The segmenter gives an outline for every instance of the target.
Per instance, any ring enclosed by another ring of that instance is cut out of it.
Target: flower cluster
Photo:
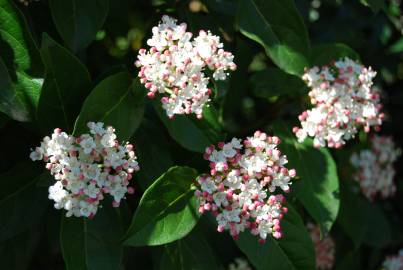
[[[355,153],[352,155],[351,160],[352,165],[359,170],[354,177],[360,184],[361,189],[363,193],[368,199],[373,200],[377,193],[380,193],[383,198],[391,197],[396,192],[396,187],[394,184],[393,179],[395,175],[395,170],[392,164],[396,161],[400,154],[400,149],[397,149],[391,137],[381,136],[375,136],[377,135],[371,137],[371,149],[362,150],[359,154]]]
[[[399,254],[391,256],[388,256],[384,262],[383,261],[382,268],[384,270],[403,270],[403,250],[402,248],[399,252]]]
[[[241,257],[234,259],[234,262],[230,263],[228,269],[229,270],[252,270],[252,269],[249,264],[247,260]]]
[[[313,223],[308,223],[307,227],[308,227],[309,232],[314,245],[316,257],[316,263],[317,269],[324,270],[332,269],[334,264],[335,258],[335,244],[333,240],[330,236],[326,236],[321,241],[321,235],[319,227],[312,224]]]
[[[264,242],[268,234],[279,239],[282,235],[280,225],[280,221],[287,210],[283,205],[285,198],[282,194],[273,195],[277,188],[289,193],[290,180],[297,175],[295,169],[289,170],[283,166],[288,162],[286,157],[277,148],[280,142],[279,137],[271,137],[257,130],[253,137],[249,137],[241,143],[241,140],[234,138],[228,143],[220,142],[217,149],[212,145],[205,150],[204,158],[209,161],[211,170],[209,174],[205,174],[197,178],[201,188],[194,193],[199,197],[200,205],[199,211],[202,212],[211,210],[218,223],[218,232],[229,230],[231,235],[236,239],[239,233],[245,230],[245,228],[249,229],[253,235],[259,235],[260,242]]]
[[[54,208],[67,210],[66,216],[87,217],[92,217],[96,214],[100,201],[104,199],[104,194],[110,194],[113,198],[113,206],[117,208],[127,192],[131,195],[134,191],[133,187],[128,187],[129,181],[132,177],[133,172],[139,170],[139,168],[133,148],[131,144],[120,145],[116,138],[115,130],[111,127],[104,128],[104,124],[100,122],[96,123],[89,121],[88,126],[90,130],[90,134],[84,134],[76,138],[63,132],[59,129],[55,129],[51,137],[46,136],[40,146],[35,148],[30,157],[33,161],[42,160],[46,163],[46,167],[54,177],[56,181],[54,185],[49,187],[49,198],[55,202]]]
[[[216,80],[222,80],[226,79],[228,70],[235,70],[236,66],[233,61],[233,55],[229,52],[224,51],[219,37],[205,31],[201,30],[198,36],[192,39],[192,33],[186,31],[187,25],[184,23],[178,25],[175,19],[168,16],[163,16],[160,24],[152,29],[153,36],[146,43],[151,47],[149,51],[140,49],[136,66],[141,67],[139,74],[140,80],[149,91],[148,96],[152,98],[158,93],[162,94],[161,103],[170,119],[176,114],[186,114],[195,113],[199,119],[202,117],[202,111],[204,106],[210,99],[211,89],[208,88],[209,79],[206,74],[206,67],[213,71],[213,78]]]
[[[362,126],[367,133],[372,125],[378,130],[385,115],[379,112],[381,108],[379,91],[372,86],[372,81],[376,74],[371,68],[367,68],[348,58],[344,58],[329,65],[320,68],[314,67],[307,71],[302,77],[307,83],[311,90],[309,94],[312,103],[315,107],[310,110],[304,111],[299,117],[302,128],[294,127],[293,131],[298,138],[299,142],[304,141],[307,136],[314,137],[314,146],[321,147],[327,146],[331,148],[337,148],[341,147],[358,132],[358,128]]]

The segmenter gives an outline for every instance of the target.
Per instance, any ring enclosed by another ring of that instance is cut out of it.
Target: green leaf
[[[4,242],[0,243],[0,258],[2,265],[2,269],[24,270],[29,269],[32,259],[35,254],[37,250],[37,246],[39,242],[42,235],[42,230],[36,226],[34,226],[28,230]]]
[[[97,33],[102,27],[108,13],[109,7],[109,0],[88,0],[84,1],[78,0],[50,0],[49,3],[53,20],[60,35],[68,46],[75,52],[83,50],[87,46],[95,39]]]
[[[109,202],[103,202],[103,208],[99,209],[93,220],[73,217],[68,218],[64,216],[62,218],[60,235],[61,249],[67,270],[118,270],[123,269],[122,261],[123,249],[119,242],[124,232],[124,228],[119,219],[118,209],[112,208]]]
[[[179,240],[165,246],[164,249],[160,264],[160,270],[204,270],[206,269],[211,270],[222,269],[217,262],[216,258],[212,249],[206,240],[203,232],[196,228],[185,237]]]
[[[0,49],[2,53],[1,56],[8,69],[13,70],[25,71],[29,73],[31,72],[40,72],[42,68],[39,52],[28,29],[27,24],[21,12],[17,8],[12,1],[6,0],[0,0]]]
[[[43,61],[45,65],[46,75],[39,101],[38,112],[38,122],[46,134],[47,133],[57,127],[72,133],[74,122],[79,112],[81,104],[90,91],[91,81],[90,76],[85,66],[81,64],[79,60],[72,54],[53,40],[45,33],[42,39],[42,45],[41,50]]]
[[[288,73],[296,75],[301,75],[305,67],[308,66],[309,46],[308,34],[305,25],[294,4],[294,0],[274,0],[270,1],[262,0],[241,0],[238,13],[238,27],[241,33],[263,46],[267,54],[275,64]]]
[[[389,244],[392,239],[391,227],[387,218],[383,210],[378,205],[360,197],[348,190],[348,187],[343,187],[341,194],[341,206],[338,221],[343,230],[353,241],[356,247],[363,243],[376,248],[382,248]]]
[[[148,120],[147,121],[143,121],[133,141],[135,144],[135,150],[141,169],[136,174],[138,180],[141,187],[145,190],[161,175],[174,165],[174,162],[169,147],[169,143],[166,138],[162,125],[157,125]]]
[[[128,140],[139,126],[144,113],[144,108],[143,99],[139,96],[136,98],[137,93],[144,90],[136,79],[134,85],[129,72],[121,72],[110,76],[105,79],[98,84],[87,98],[84,103],[80,113],[76,121],[73,134],[78,135],[88,132],[87,123],[91,121],[95,122],[100,121],[115,128],[119,140]]]
[[[340,209],[337,221],[343,230],[353,241],[356,248],[361,244],[364,238],[365,233],[367,224],[365,224],[366,207],[365,201],[356,194],[353,193],[346,188],[341,185],[340,196]]]
[[[391,234],[391,230],[390,225],[385,213],[380,206],[374,203],[367,201],[366,206],[366,220],[365,222],[367,225],[363,241],[366,244],[376,248],[381,248],[385,247],[389,244],[392,239]]]
[[[266,98],[270,98],[275,96],[290,95],[297,95],[303,92],[306,88],[306,84],[299,77],[285,73],[285,72],[277,68],[267,68],[267,69],[257,72],[252,75],[251,80],[252,85],[255,95],[261,97]]]
[[[174,119],[169,119],[166,115],[160,104],[156,102],[154,103],[154,107],[158,115],[162,121],[171,137],[183,147],[191,151],[202,153],[204,152],[206,147],[218,141],[223,137],[217,132],[216,128],[204,119],[198,119],[191,115],[176,115]]]
[[[31,162],[24,162],[17,165],[7,172],[0,174],[0,242],[8,239],[22,232],[31,226],[40,222],[45,211],[48,207],[49,203],[47,196],[47,190],[43,188],[37,188],[35,184],[41,171],[38,166],[36,166]]]
[[[26,30],[26,24],[21,14],[11,1],[5,0],[0,0],[0,49],[1,53],[0,62],[0,97],[0,110],[12,118],[18,121],[30,121],[34,119],[41,86],[41,82],[32,78],[31,75],[36,75],[41,69],[41,61],[36,47],[33,41],[29,31]]]
[[[283,237],[277,241],[269,235],[264,245],[258,243],[258,237],[253,235],[248,232],[241,233],[238,240],[236,242],[238,246],[246,255],[251,263],[255,266],[257,270],[263,269],[288,270],[298,270],[302,269],[306,270],[315,269],[315,255],[312,241],[305,227],[301,218],[295,210],[289,205],[287,205],[289,210],[281,222]]]
[[[322,234],[327,234],[330,230],[337,217],[340,202],[339,195],[339,183],[336,165],[329,151],[325,148],[317,149],[313,147],[310,139],[303,143],[298,143],[288,127],[280,123],[276,123],[273,127],[274,133],[281,138],[283,142],[280,146],[280,150],[286,155],[289,161],[288,168],[296,168],[298,179],[293,181],[292,191],[301,202],[309,213],[320,225]]]
[[[311,58],[311,64],[319,66],[326,65],[341,58],[348,57],[354,60],[359,60],[360,58],[358,54],[353,50],[349,47],[344,44],[340,43],[334,43],[332,44],[323,44],[312,47]]]
[[[179,239],[187,235],[193,228],[196,224],[199,218],[197,198],[194,195],[194,190],[191,185],[195,180],[197,176],[197,172],[193,169],[186,167],[172,167],[147,189],[140,201],[139,205],[133,218],[132,223],[125,237],[125,244],[132,246],[152,246],[165,244]]]

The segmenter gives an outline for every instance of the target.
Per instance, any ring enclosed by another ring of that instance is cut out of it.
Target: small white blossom
[[[373,85],[372,81],[376,74],[371,68],[367,68],[348,58],[344,58],[339,60],[330,66],[325,66],[320,68],[314,67],[307,71],[302,77],[307,83],[311,90],[309,94],[313,108],[302,113],[299,117],[301,124],[301,128],[295,127],[293,130],[297,137],[299,142],[303,142],[308,136],[314,138],[314,147],[324,147],[337,148],[341,147],[358,132],[359,127],[363,127],[366,132],[370,132],[370,127],[374,127],[378,130],[384,117],[384,113],[380,113],[382,106],[380,103],[380,93]]]
[[[157,27],[153,27],[152,31],[153,35],[146,43],[151,47],[149,51],[140,49],[136,66],[141,67],[139,74],[140,80],[149,91],[148,96],[152,98],[158,93],[163,97],[161,98],[162,106],[170,119],[176,114],[186,114],[195,113],[199,118],[202,117],[202,110],[206,103],[210,101],[211,89],[208,88],[209,80],[206,74],[207,68],[213,71],[213,78],[216,80],[226,80],[228,70],[235,70],[236,66],[233,61],[233,55],[227,52],[222,49],[223,45],[220,41],[219,37],[205,31],[200,31],[198,36],[192,40],[192,33],[186,31],[187,27],[185,23],[178,25],[175,19],[168,16],[163,16],[161,21]]]
[[[354,175],[354,179],[359,182],[362,192],[368,199],[373,200],[378,192],[384,199],[391,196],[396,192],[396,187],[393,181],[395,174],[395,170],[392,164],[397,160],[401,153],[400,149],[397,149],[391,137],[381,136],[376,136],[376,135],[371,138],[371,149],[367,149],[363,150],[359,153],[354,153],[351,158],[352,165],[357,169],[357,173]]]
[[[252,269],[247,260],[243,258],[236,258],[233,262],[229,264],[228,270],[252,270]]]
[[[204,158],[210,162],[211,174],[204,174],[197,179],[201,188],[195,192],[200,202],[199,212],[212,211],[216,218],[218,225],[217,230],[221,232],[227,229],[233,237],[237,238],[238,234],[246,229],[250,230],[252,234],[259,236],[262,243],[269,234],[278,239],[282,236],[280,224],[283,214],[287,212],[287,208],[283,207],[284,198],[281,194],[275,195],[271,194],[279,188],[288,193],[291,179],[296,175],[295,170],[288,170],[283,166],[287,160],[276,147],[280,142],[279,137],[269,137],[264,133],[257,131],[254,136],[247,138],[241,145],[241,140],[235,138],[229,143],[220,142],[217,149],[212,145],[205,150]]]
[[[126,193],[133,193],[134,189],[128,186],[133,172],[139,170],[132,144],[119,145],[116,140],[113,127],[103,128],[104,124],[99,122],[95,123],[91,122],[87,125],[90,129],[90,134],[83,134],[76,138],[63,132],[59,129],[55,129],[51,137],[45,137],[40,147],[36,147],[34,151],[31,152],[30,157],[33,161],[40,160],[47,162],[46,167],[54,177],[56,181],[55,184],[49,187],[49,198],[55,202],[54,207],[57,209],[63,209],[67,210],[66,215],[68,217],[74,216],[78,217],[82,216],[91,218],[96,214],[100,201],[104,199],[104,194],[110,194],[113,198],[113,204],[116,208]]]
[[[385,270],[403,270],[403,249],[401,249],[397,255],[389,256],[386,259],[383,263],[382,265],[382,269]]]

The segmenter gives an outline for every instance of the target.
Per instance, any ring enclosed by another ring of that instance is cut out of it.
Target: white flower
[[[92,150],[96,147],[96,145],[92,137],[89,136],[85,138],[80,142],[80,145],[82,148],[85,154],[90,154]]]
[[[141,68],[139,74],[140,80],[149,91],[148,96],[152,98],[158,93],[162,96],[161,100],[163,109],[165,110],[168,116],[172,118],[175,114],[186,114],[195,113],[199,119],[202,117],[202,111],[205,104],[209,102],[211,91],[208,86],[210,80],[207,76],[206,72],[206,68],[214,71],[213,76],[215,80],[222,80],[226,79],[228,70],[235,70],[236,66],[233,62],[233,55],[221,49],[223,45],[220,41],[219,37],[213,35],[209,32],[201,31],[197,37],[191,40],[192,34],[186,31],[186,24],[177,24],[176,20],[167,16],[163,16],[161,21],[157,27],[153,27],[152,32],[152,37],[146,42],[151,47],[149,51],[142,49],[139,52],[138,59],[135,64]]]
[[[397,149],[391,137],[381,136],[373,136],[371,139],[371,149],[365,149],[358,153],[354,153],[350,159],[351,163],[357,170],[356,174],[354,175],[354,179],[359,182],[362,192],[368,199],[373,200],[378,192],[384,199],[391,196],[396,192],[396,187],[393,181],[395,175],[395,171],[393,164],[401,154],[400,149]]]
[[[200,202],[199,212],[213,211],[218,224],[217,230],[221,232],[227,229],[235,239],[244,229],[250,229],[251,233],[260,237],[260,241],[264,241],[268,235],[278,238],[282,236],[279,224],[283,214],[288,210],[282,206],[285,198],[281,195],[272,195],[268,197],[268,193],[274,193],[277,187],[287,192],[289,191],[290,180],[296,175],[295,170],[287,170],[284,166],[287,162],[286,157],[276,148],[280,141],[277,137],[269,137],[264,133],[257,131],[254,136],[247,138],[241,145],[241,140],[235,138],[229,143],[225,144],[220,141],[218,149],[213,146],[207,147],[203,158],[209,161],[211,170],[210,174],[200,176],[197,180],[201,188],[195,192]],[[243,153],[239,150],[243,148]]]
[[[397,255],[389,256],[386,259],[383,263],[382,266],[384,270],[402,270],[403,268],[403,249],[401,249]]]
[[[103,128],[104,124],[100,122],[96,123],[90,122],[88,126],[90,130],[90,134],[83,134],[77,138],[66,134],[59,129],[55,129],[51,137],[45,137],[40,147],[35,148],[30,155],[32,160],[43,160],[47,162],[46,167],[54,177],[56,181],[55,184],[49,187],[49,198],[55,202],[54,207],[57,209],[66,209],[66,217],[77,216],[92,217],[96,214],[100,201],[104,199],[104,194],[109,194],[114,198],[113,206],[118,206],[121,200],[129,190],[128,185],[134,171],[140,170],[131,144],[120,145],[116,142],[116,136],[112,127]],[[134,190],[130,187],[130,193]]]
[[[365,132],[369,132],[371,126],[378,130],[384,116],[380,111],[381,107],[379,90],[372,85],[372,81],[376,74],[371,68],[366,68],[348,58],[344,58],[337,61],[329,67],[314,67],[307,71],[302,77],[311,89],[309,95],[313,108],[302,113],[299,117],[301,124],[301,128],[295,127],[293,130],[297,137],[299,142],[303,142],[307,136],[314,137],[314,147],[324,147],[337,148],[341,147],[358,132],[359,127],[363,127]]]

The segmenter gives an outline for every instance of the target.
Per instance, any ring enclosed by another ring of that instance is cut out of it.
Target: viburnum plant
[[[156,1],[102,0],[0,0],[0,269],[161,269],[300,270],[331,269],[402,270],[402,240],[401,125],[403,98],[401,91],[402,15],[399,1],[358,1],[256,0],[160,0]]]

